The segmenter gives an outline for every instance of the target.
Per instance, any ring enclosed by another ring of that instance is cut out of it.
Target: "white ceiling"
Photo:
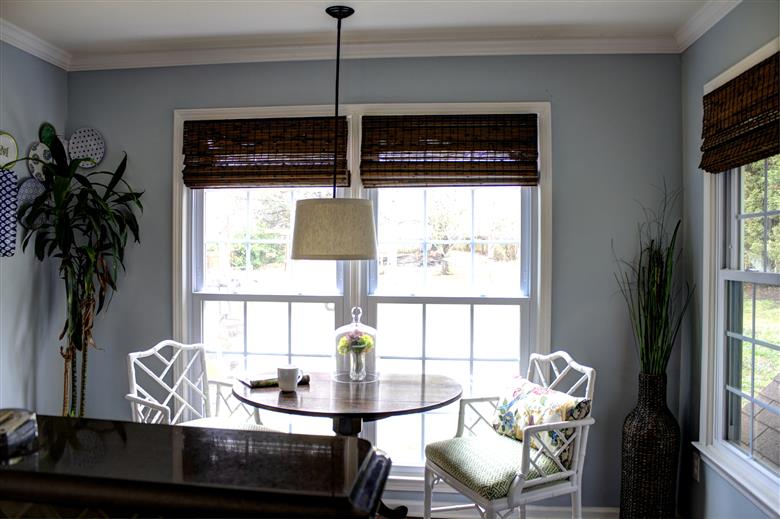
[[[0,38],[21,47],[25,44],[40,47],[39,51],[66,62],[63,68],[80,69],[280,59],[319,59],[332,56],[336,22],[324,13],[324,8],[339,1],[305,0],[0,0]],[[736,0],[470,0],[359,0],[344,2],[357,12],[343,24],[346,57],[384,56],[588,52],[679,52],[740,2]]]

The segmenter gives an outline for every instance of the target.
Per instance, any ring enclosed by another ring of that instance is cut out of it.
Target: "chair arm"
[[[573,429],[577,430],[569,437],[568,444],[578,436],[583,443],[578,449],[580,456],[584,456],[587,433],[590,426],[596,422],[591,416],[584,419],[569,421],[561,421],[523,427],[522,456],[521,468],[515,479],[525,479],[525,475],[529,473],[532,465],[542,474],[541,470],[534,462],[543,454],[554,460],[560,469],[559,473],[548,476],[542,476],[533,482],[540,483],[547,480],[554,480],[571,471],[564,468],[558,459],[557,453],[553,453],[542,443],[538,452],[532,461],[531,454],[530,439],[532,435],[547,431]],[[572,460],[572,466],[576,468],[581,465],[577,459]]]
[[[558,430],[578,428],[591,425],[595,423],[595,418],[589,417],[584,419],[572,421],[565,421],[553,422],[536,425],[527,426],[522,429],[524,439],[526,433],[536,433],[541,431]]]
[[[126,394],[125,399],[129,401],[133,409],[133,417],[142,423],[154,423],[171,424],[171,412],[168,407],[147,399],[130,394]],[[142,412],[143,406],[152,410],[157,413],[153,416],[151,411],[146,416]],[[154,420],[158,417],[162,418],[159,422]]]
[[[472,424],[468,428],[470,432],[472,427],[480,421],[484,421],[490,426],[490,421],[475,407],[471,404],[487,402],[493,404],[493,408],[495,409],[496,405],[492,403],[499,401],[499,396],[490,396],[486,397],[464,398],[459,401],[459,410],[458,423],[456,437],[460,437],[463,435],[465,424],[465,412],[467,407],[471,407],[474,412],[478,415],[477,421]]]

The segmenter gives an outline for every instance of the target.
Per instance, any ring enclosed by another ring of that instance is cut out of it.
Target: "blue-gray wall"
[[[52,320],[58,320],[60,314],[54,315],[50,296],[54,273],[50,265],[38,263],[30,249],[23,255],[19,238],[16,256],[0,258],[0,407],[35,407],[36,360],[44,356],[58,357],[56,333],[51,332]],[[29,145],[37,139],[37,129],[42,122],[48,121],[64,132],[67,110],[67,75],[65,71],[4,43],[0,43],[0,129],[12,134],[19,145],[20,156],[26,155]],[[19,180],[30,177],[25,163],[20,163],[13,168]]]
[[[638,202],[654,206],[662,183],[678,189],[681,179],[680,61],[676,55],[605,55],[351,60],[342,64],[342,101],[348,103],[534,101],[552,102],[553,197],[552,346],[568,350],[577,360],[598,370],[595,415],[598,421],[592,433],[585,479],[585,505],[612,506],[618,505],[620,427],[636,399],[637,364],[624,305],[615,287],[612,241],[619,256],[632,256],[636,245],[636,221],[642,216]],[[128,269],[107,315],[98,320],[95,337],[103,351],[91,355],[88,409],[90,416],[128,418],[128,408],[122,397],[126,390],[125,355],[171,336],[171,223],[172,113],[177,108],[326,104],[332,102],[332,61],[184,67],[73,73],[69,75],[68,131],[88,124],[101,130],[107,141],[109,166],[117,162],[123,149],[129,154],[128,179],[136,188],[145,190],[141,245],[128,247],[126,262]],[[59,401],[59,384],[55,384],[38,398],[40,411],[54,411]],[[670,367],[670,401],[677,410],[677,361]],[[59,374],[54,364],[52,370],[38,375],[56,381]]]
[[[706,468],[700,483],[693,482],[690,476],[691,442],[699,439],[701,335],[700,331],[702,310],[701,287],[704,283],[701,270],[703,246],[702,225],[702,179],[705,174],[698,169],[700,158],[703,86],[724,71],[778,36],[780,24],[780,3],[776,0],[745,0],[683,53],[681,65],[682,84],[683,162],[685,245],[688,279],[696,285],[696,293],[683,343],[691,346],[682,349],[680,403],[683,434],[683,451],[681,468],[680,509],[688,517],[763,517],[759,510],[734,489],[713,470]]]
[[[657,186],[683,187],[687,269],[689,280],[700,286],[701,232],[701,174],[697,170],[703,84],[778,34],[777,1],[744,2],[682,55],[554,56],[355,60],[343,64],[342,98],[345,103],[551,101],[553,118],[553,269],[552,344],[598,370],[595,414],[598,422],[592,434],[585,479],[586,506],[618,506],[620,425],[635,401],[637,364],[624,308],[613,281],[612,241],[619,256],[631,256],[636,245],[635,224],[642,216],[637,202],[652,206],[658,198]],[[128,271],[107,314],[98,320],[96,338],[101,351],[91,356],[88,414],[95,417],[128,418],[124,355],[171,336],[171,212],[172,110],[180,108],[326,104],[332,102],[332,62],[273,63],[66,73],[4,44],[0,49],[0,128],[12,131],[26,147],[43,119],[63,128],[67,108],[67,132],[86,124],[102,130],[109,150],[103,166],[115,166],[124,150],[129,154],[128,178],[135,187],[146,190],[141,245],[128,247]],[[53,266],[44,277],[30,255],[0,260],[0,404],[28,403],[36,389],[29,382],[35,359],[28,344],[38,344],[36,410],[57,414],[61,398],[61,361],[56,352],[56,325],[61,315]],[[669,367],[670,406],[680,416],[687,445],[698,436],[699,333],[700,303],[698,297],[682,342]],[[701,484],[693,485],[689,477],[690,450],[685,448],[681,473],[681,509],[689,517],[717,517],[716,511],[758,512],[714,472],[704,466]]]

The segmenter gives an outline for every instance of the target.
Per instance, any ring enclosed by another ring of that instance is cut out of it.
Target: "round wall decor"
[[[40,142],[33,142],[28,153],[28,158],[33,160],[27,160],[27,166],[29,171],[32,176],[41,182],[44,182],[44,163],[53,163],[53,158],[49,147]]]
[[[10,133],[0,130],[0,166],[2,166],[17,159],[18,157],[18,146],[16,140]]]
[[[86,158],[91,159],[94,163],[82,163],[80,167],[87,168],[91,168],[97,165],[103,159],[105,152],[105,143],[103,138],[99,131],[93,128],[88,127],[84,127],[77,130],[71,135],[68,146],[68,152],[71,160]]]

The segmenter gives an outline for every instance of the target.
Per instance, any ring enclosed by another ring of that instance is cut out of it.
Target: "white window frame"
[[[509,103],[344,104],[341,114],[348,117],[351,139],[358,139],[349,149],[348,163],[352,174],[352,187],[340,191],[339,196],[366,197],[359,177],[360,149],[360,117],[366,115],[533,113],[538,115],[540,182],[535,197],[525,196],[524,201],[531,199],[533,217],[531,221],[533,241],[529,251],[534,264],[527,278],[529,293],[517,298],[484,298],[474,297],[432,298],[442,301],[465,304],[477,304],[498,300],[498,304],[526,304],[527,308],[521,312],[523,332],[529,334],[525,343],[530,351],[521,351],[521,362],[526,362],[531,352],[550,353],[552,240],[552,191],[551,104],[547,102],[513,102]],[[228,108],[175,110],[173,114],[172,220],[173,296],[173,339],[187,344],[194,337],[191,325],[196,300],[201,301],[203,297],[193,298],[193,264],[190,253],[193,238],[190,234],[194,212],[190,190],[183,184],[181,172],[184,165],[182,150],[184,121],[277,117],[296,117],[330,115],[333,107],[326,105],[311,106]],[[358,262],[343,262],[340,276],[348,293],[339,296],[344,304],[336,307],[336,319],[351,315],[347,306],[356,303],[366,309],[366,322],[375,321],[375,305],[382,297],[368,295],[368,290],[361,290],[369,284],[369,268],[353,268]],[[422,490],[422,471],[407,471],[400,475],[394,470],[388,490]],[[267,301],[289,300],[298,297],[293,295],[273,296],[262,295],[252,299]],[[367,423],[365,429],[369,435],[374,424]],[[230,299],[230,294],[218,296],[223,300]],[[307,300],[314,296],[300,296]],[[425,302],[414,298],[415,303]]]
[[[726,273],[724,260],[726,232],[724,219],[726,190],[735,188],[726,186],[721,176],[702,172],[703,203],[702,224],[703,243],[701,296],[702,303],[701,320],[701,384],[699,441],[693,444],[700,452],[704,460],[708,464],[767,515],[772,516],[780,507],[780,479],[725,439],[725,357],[724,353],[725,317],[719,304],[723,299],[726,281],[744,275],[744,281],[757,282],[768,279],[780,282],[780,274],[762,273]],[[780,38],[776,38],[705,85],[704,94],[709,93],[780,50]]]

